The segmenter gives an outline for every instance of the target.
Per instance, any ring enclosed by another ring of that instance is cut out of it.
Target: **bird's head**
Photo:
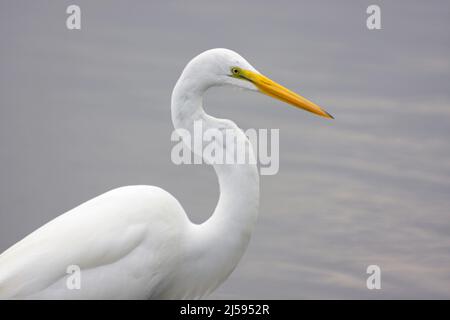
[[[239,54],[231,50],[225,49],[212,49],[202,53],[196,57],[190,62],[185,70],[189,69],[189,75],[195,75],[199,79],[203,79],[202,83],[207,87],[225,85],[229,85],[247,90],[259,92],[294,106],[327,118],[333,118],[331,115],[316,104],[277,83],[259,72]]]

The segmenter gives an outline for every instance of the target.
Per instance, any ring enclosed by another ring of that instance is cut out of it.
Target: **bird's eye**
[[[231,68],[231,71],[233,75],[239,75],[240,71],[239,68],[235,67]]]

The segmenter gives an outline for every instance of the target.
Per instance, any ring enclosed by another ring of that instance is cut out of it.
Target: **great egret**
[[[33,299],[159,299],[200,298],[210,293],[226,279],[236,266],[247,246],[257,217],[259,201],[259,178],[256,164],[247,163],[243,164],[214,164],[220,187],[220,196],[213,214],[207,221],[201,224],[192,223],[179,203],[171,194],[155,186],[125,186],[105,193],[57,217],[5,251],[0,257],[0,298]],[[172,94],[171,109],[174,127],[192,131],[194,121],[202,121],[204,128],[230,129],[249,144],[244,134],[232,121],[215,118],[206,114],[203,108],[203,95],[210,87],[229,85],[253,91],[257,91],[327,118],[333,118],[318,106],[262,75],[237,53],[226,49],[213,49],[201,53],[188,63],[177,82]],[[79,288],[68,288],[69,266],[79,266]],[[230,145],[220,145],[227,151]]]

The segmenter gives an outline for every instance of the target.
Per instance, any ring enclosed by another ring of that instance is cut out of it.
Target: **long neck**
[[[194,259],[183,262],[188,264],[190,270],[198,270],[197,274],[188,274],[201,296],[206,294],[223,282],[233,270],[242,256],[249,242],[250,236],[258,214],[259,198],[259,177],[256,165],[246,160],[245,164],[213,164],[219,181],[220,195],[217,205],[211,217],[200,225],[192,224],[186,238],[187,243],[186,247],[189,252],[189,257],[195,257]],[[193,140],[195,133],[195,123],[201,123],[203,130],[212,129],[225,129],[230,130],[244,141],[246,153],[252,153],[251,145],[244,133],[232,121],[214,118],[206,114],[203,108],[203,95],[209,86],[199,86],[184,80],[182,76],[175,87],[172,96],[172,119],[176,129],[184,129],[190,132]],[[226,154],[235,145],[228,142],[220,145]]]

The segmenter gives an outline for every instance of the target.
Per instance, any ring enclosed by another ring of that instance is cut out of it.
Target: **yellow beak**
[[[323,117],[328,118],[335,119],[330,114],[314,103],[303,97],[293,92],[279,84],[268,78],[258,73],[248,70],[241,70],[240,76],[248,80],[254,84],[261,92],[267,95],[297,107],[308,111]]]

